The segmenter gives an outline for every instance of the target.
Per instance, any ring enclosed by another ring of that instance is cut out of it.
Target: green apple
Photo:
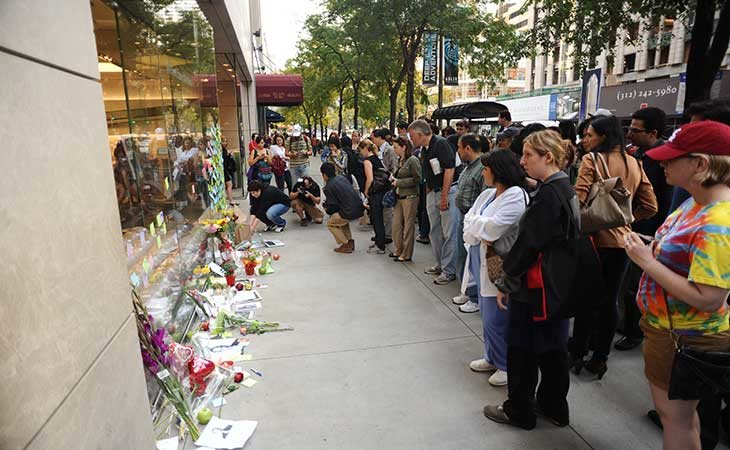
[[[197,417],[198,422],[202,425],[205,425],[209,423],[213,415],[212,411],[208,408],[203,408],[198,412]]]

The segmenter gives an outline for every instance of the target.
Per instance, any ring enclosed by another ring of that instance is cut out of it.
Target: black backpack
[[[391,173],[387,169],[383,168],[378,168],[373,170],[373,182],[369,193],[380,193],[388,191],[392,188],[392,184],[390,180]]]

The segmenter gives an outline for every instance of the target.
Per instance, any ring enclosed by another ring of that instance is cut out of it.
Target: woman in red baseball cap
[[[696,409],[699,399],[669,399],[669,390],[672,379],[672,368],[676,350],[673,338],[679,337],[679,343],[703,351],[730,351],[730,312],[727,301],[730,290],[730,126],[711,121],[703,121],[684,125],[675,132],[666,144],[646,152],[649,157],[661,161],[668,183],[688,191],[692,196],[669,216],[657,231],[652,243],[646,246],[635,232],[625,236],[625,247],[628,257],[644,270],[635,301],[642,312],[641,327],[645,335],[644,346],[645,374],[650,383],[653,400],[662,422],[664,449],[700,449],[700,427]],[[672,388],[679,387],[679,380],[675,379]]]

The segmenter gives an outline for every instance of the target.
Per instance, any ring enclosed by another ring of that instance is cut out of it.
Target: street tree
[[[643,22],[643,29],[654,28],[657,34],[661,33],[661,25],[652,18],[666,17],[683,21],[691,32],[690,47],[686,73],[687,77],[685,110],[691,103],[709,98],[712,84],[730,43],[730,0],[580,0],[528,0],[523,8],[534,8],[539,18],[532,31],[532,41],[535,46],[550,50],[558,47],[561,41],[574,45],[575,50],[573,55],[576,69],[580,71],[595,63],[595,59],[604,49],[612,60],[619,35],[629,42],[636,40],[642,33],[632,33],[631,29],[637,29]],[[716,14],[720,19],[715,21]]]

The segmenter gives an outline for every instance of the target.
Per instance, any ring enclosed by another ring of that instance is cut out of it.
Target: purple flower
[[[142,347],[141,351],[143,362],[145,366],[148,370],[154,374],[158,372],[158,365],[157,363],[148,351],[143,348]]]

